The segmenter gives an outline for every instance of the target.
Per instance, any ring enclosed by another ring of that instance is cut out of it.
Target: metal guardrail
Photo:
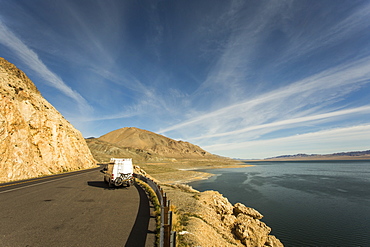
[[[153,189],[157,196],[159,202],[161,206],[161,216],[160,239],[160,243],[159,247],[176,247],[176,231],[172,231],[172,211],[169,210],[170,206],[170,200],[167,200],[167,197],[165,192],[161,189],[159,185],[152,180],[142,175],[138,174],[134,174],[134,178],[135,177],[141,180],[146,183]]]

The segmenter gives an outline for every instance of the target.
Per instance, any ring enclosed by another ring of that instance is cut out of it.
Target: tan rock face
[[[34,177],[56,173],[81,169],[95,167],[96,163],[91,154],[81,133],[77,130],[49,103],[44,99],[30,79],[25,74],[3,58],[0,58],[0,182],[4,182]]]
[[[239,202],[233,205],[217,191],[208,191],[197,193],[191,192],[192,196],[187,196],[185,192],[179,195],[179,191],[172,191],[169,187],[165,187],[168,197],[179,209],[179,211],[185,214],[191,214],[181,237],[184,245],[195,246],[238,246],[261,247],[263,246],[280,247],[284,246],[274,235],[269,235],[272,229],[260,220],[263,216],[255,209],[247,207]]]
[[[234,206],[233,211],[234,215],[238,216],[240,214],[244,214],[250,216],[255,219],[262,219],[263,217],[263,215],[261,214],[256,210],[252,208],[247,207],[244,205],[240,203],[236,203]]]
[[[281,242],[273,236],[269,235],[272,229],[263,222],[259,220],[263,218],[263,215],[253,208],[247,207],[243,204],[237,203],[233,206],[228,200],[219,193],[215,191],[205,191],[200,194],[199,200],[205,205],[208,210],[203,210],[201,215],[205,220],[209,224],[216,228],[218,232],[222,234],[224,239],[231,243],[240,241],[244,246],[282,246]]]

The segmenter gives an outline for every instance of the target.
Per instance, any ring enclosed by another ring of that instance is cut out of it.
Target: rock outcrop
[[[176,206],[176,213],[185,227],[178,232],[180,240],[185,246],[200,246],[204,247],[219,246],[237,246],[260,247],[264,246],[279,247],[284,246],[275,236],[270,235],[271,229],[265,223],[260,220],[263,216],[257,210],[247,207],[239,202],[233,205],[217,191],[210,191],[200,192],[187,188],[179,192],[179,186],[162,186],[166,192],[172,204]]]
[[[72,126],[50,103],[45,100],[31,80],[20,70],[15,66],[4,59],[0,57],[0,182],[4,182],[52,174],[62,172],[95,167],[96,162],[92,156],[81,133]]]

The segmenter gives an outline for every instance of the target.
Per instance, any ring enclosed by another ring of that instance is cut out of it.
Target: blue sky
[[[327,153],[370,149],[370,1],[340,0],[218,1],[177,1],[65,0],[61,1],[35,0],[0,0],[0,56],[15,64],[28,75],[48,101],[53,105],[86,137],[97,137],[123,127],[136,127],[149,130],[177,140],[189,141],[214,154],[237,158],[263,158],[285,154],[308,153]]]

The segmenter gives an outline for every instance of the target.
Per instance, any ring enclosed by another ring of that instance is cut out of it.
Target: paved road
[[[148,229],[154,227],[150,220],[150,206],[145,192],[138,186],[134,186],[127,188],[108,188],[103,181],[103,177],[99,170],[95,169],[73,174],[72,176],[58,175],[52,178],[45,178],[19,183],[12,185],[0,184],[0,246],[27,246],[31,247],[38,246],[154,246],[154,233]]]

